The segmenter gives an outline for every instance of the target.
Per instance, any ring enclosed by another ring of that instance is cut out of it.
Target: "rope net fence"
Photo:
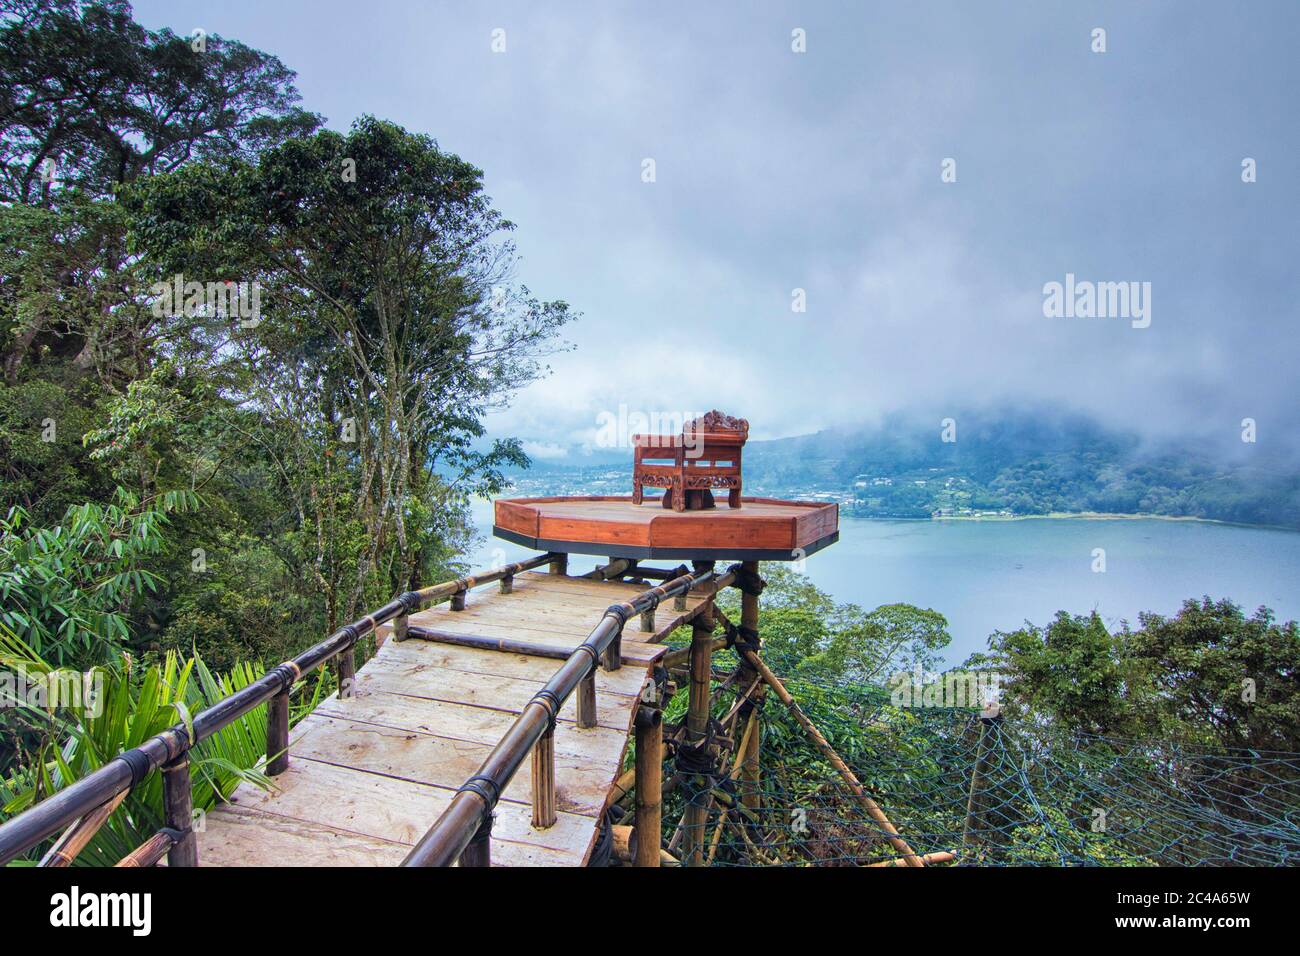
[[[1049,727],[1017,725],[1010,719],[985,720],[971,707],[894,707],[887,691],[877,686],[813,678],[785,678],[796,669],[777,658],[768,662],[916,854],[938,854],[945,865],[1278,866],[1300,864],[1300,754],[1225,749],[1174,743],[1059,734]],[[892,865],[900,856],[885,832],[780,702],[769,695],[761,709],[762,754],[758,809],[747,808],[739,797],[749,782],[731,778],[732,759],[726,756],[712,774],[685,774],[665,801],[665,840],[681,839],[678,822],[688,800],[705,801],[711,808],[701,837],[709,865]]]

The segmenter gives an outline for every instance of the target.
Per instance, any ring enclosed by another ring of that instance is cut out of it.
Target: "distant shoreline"
[[[1005,522],[1035,520],[1096,520],[1103,521],[1154,520],[1176,522],[1202,523],[1222,526],[1266,530],[1275,530],[1297,533],[1300,529],[1279,525],[1236,522],[1192,516],[1183,516],[1137,513],[1073,512],[1053,512],[1045,514],[1021,515],[949,515],[914,518],[857,515],[850,511],[846,515],[855,520],[883,521],[978,522]]]

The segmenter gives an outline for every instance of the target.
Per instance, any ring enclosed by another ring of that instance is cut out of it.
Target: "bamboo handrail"
[[[611,605],[581,645],[575,649],[542,689],[528,703],[476,773],[457,792],[445,810],[404,859],[402,866],[449,866],[456,862],[479,828],[489,819],[499,798],[529,754],[553,726],[555,716],[596,662],[610,657],[611,649],[618,645],[624,625],[638,614],[656,607],[665,598],[682,594],[717,577],[711,569],[679,576],[666,584],[648,589],[627,602]]]
[[[180,722],[109,760],[103,766],[0,825],[0,866],[120,795],[125,795],[154,771],[187,753],[191,748],[289,688],[299,680],[339,654],[350,651],[360,639],[390,620],[418,611],[422,606],[558,559],[557,554],[547,553],[485,572],[399,595],[381,608],[343,627],[296,657],[267,671],[263,676],[195,715],[189,727]]]
[[[901,855],[908,866],[924,866],[922,858],[915,853],[901,836],[878,805],[866,792],[861,783],[799,706],[782,683],[760,658],[751,651],[741,649],[743,656],[762,676],[764,680],[775,692],[818,748],[827,758],[876,823],[885,831],[888,840]]]

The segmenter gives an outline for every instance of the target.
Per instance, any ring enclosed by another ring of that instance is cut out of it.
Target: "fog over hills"
[[[1247,523],[1300,527],[1300,479],[1291,456],[1257,442],[1243,441],[1241,429],[1230,440],[1148,439],[1135,432],[1107,427],[1087,416],[1046,407],[1033,410],[978,411],[958,416],[899,414],[886,416],[879,424],[837,428],[795,437],[749,442],[745,452],[745,479],[751,492],[769,494],[830,494],[865,516],[898,517],[1009,515],[1092,512],[1196,517]],[[534,459],[532,482],[553,483],[563,474],[566,491],[582,491],[582,472],[602,472],[589,492],[619,493],[619,477],[631,469],[629,448],[548,448],[546,456]]]

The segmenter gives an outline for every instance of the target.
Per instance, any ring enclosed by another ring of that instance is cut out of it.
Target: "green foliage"
[[[1189,602],[1174,620],[1143,614],[1140,630],[1110,634],[1096,615],[1058,614],[1050,624],[992,636],[990,651],[965,665],[999,671],[1004,717],[985,724],[971,707],[901,705],[881,681],[862,678],[899,646],[921,657],[937,648],[938,623],[919,609],[888,606],[869,613],[837,602],[788,569],[763,566],[769,583],[759,607],[765,658],[803,710],[917,852],[955,852],[959,864],[1112,866],[1270,864],[1286,861],[1299,845],[1291,821],[1300,803],[1300,766],[1295,739],[1268,735],[1289,725],[1296,696],[1294,623],[1278,627],[1265,609],[1248,619],[1231,602]],[[851,865],[897,858],[884,833],[794,717],[769,694],[762,710],[762,807],[756,814],[730,810],[731,823],[718,832],[719,808],[730,805],[733,784],[721,779],[705,837],[717,842],[716,865]],[[1247,666],[1256,674],[1262,721],[1241,700],[1239,674]],[[667,797],[665,840],[673,837],[686,804],[680,789]],[[688,700],[679,690],[664,714],[670,729],[685,718]],[[735,684],[712,707],[719,720],[734,707]],[[980,799],[968,813],[977,764]],[[1239,748],[1283,745],[1282,751]]]
[[[937,666],[942,650],[951,640],[946,620],[940,613],[906,604],[883,605],[869,612],[852,603],[837,603],[805,576],[775,562],[762,569],[767,583],[760,602],[760,628],[767,652],[793,664],[795,674],[864,682],[881,682],[897,671],[909,671],[918,666],[929,671]],[[738,598],[728,594],[722,604],[733,621],[739,619]]]
[[[1174,728],[1180,739],[1236,748],[1293,752],[1300,749],[1300,634],[1295,621],[1277,624],[1270,609],[1261,607],[1248,618],[1239,606],[1228,600],[1213,601],[1207,596],[1200,601],[1187,601],[1172,619],[1152,613],[1141,614],[1136,631],[1125,627],[1116,640],[1121,660],[1131,660],[1141,672],[1144,690],[1138,707],[1151,715],[1149,727]]]
[[[1094,734],[1115,734],[1133,731],[1133,701],[1126,697],[1133,685],[1125,680],[1126,666],[1117,656],[1115,642],[1097,613],[1076,616],[1061,610],[1050,625],[1040,628],[1030,625],[1016,631],[995,633],[990,639],[991,655],[975,654],[967,664],[999,672],[1007,713],[1028,720],[1044,714],[1068,722],[1071,732]]]
[[[144,565],[162,550],[162,529],[169,513],[195,507],[197,499],[189,492],[170,492],[144,506],[121,488],[110,505],[88,503],[70,508],[61,524],[51,528],[32,527],[26,510],[15,505],[0,522],[0,621],[22,639],[38,655],[59,665],[82,669],[119,658],[129,638],[128,615],[133,602],[158,587],[158,577]]]
[[[1143,613],[1135,630],[1127,624],[1112,636],[1098,616],[1059,613],[1051,624],[991,635],[989,653],[974,655],[967,665],[997,670],[1002,676],[1006,711],[1028,721],[1047,723],[1067,735],[1112,735],[1293,752],[1300,750],[1300,646],[1295,621],[1277,625],[1269,609],[1261,608],[1248,618],[1234,602],[1207,598],[1186,602],[1174,618]]]
[[[25,706],[6,712],[6,720],[23,720],[39,734],[33,757],[9,779],[0,779],[0,820],[10,817],[101,767],[119,753],[177,723],[186,723],[207,705],[248,685],[262,675],[261,666],[240,664],[223,677],[216,677],[199,657],[184,659],[170,652],[162,660],[138,672],[118,664],[90,669],[83,686],[98,687],[97,692],[64,706],[46,708]],[[243,781],[266,787],[269,781],[260,771],[266,742],[266,707],[262,704],[191,750],[191,779],[195,810],[207,811]],[[78,857],[77,865],[111,865],[152,836],[163,824],[161,774],[154,773],[131,792]],[[56,672],[23,642],[0,631],[0,666],[30,676],[48,677]],[[297,714],[313,709],[324,687],[319,682],[294,704]],[[39,858],[43,847],[28,852],[25,863]]]

